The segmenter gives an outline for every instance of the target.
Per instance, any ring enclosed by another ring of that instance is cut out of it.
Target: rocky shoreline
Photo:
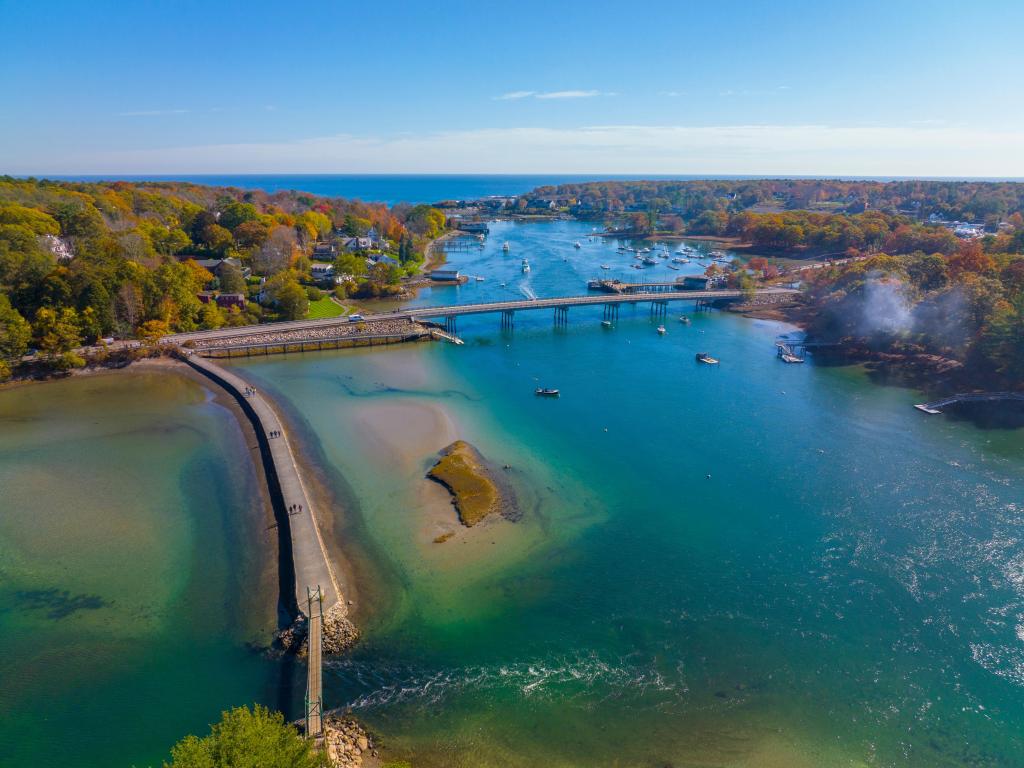
[[[430,328],[424,324],[402,318],[353,323],[346,321],[311,329],[288,331],[275,331],[265,326],[254,326],[252,334],[230,337],[229,346],[269,345],[313,341],[329,339],[350,338],[357,339],[361,337],[386,335],[393,336],[430,336]],[[223,340],[209,340],[197,339],[186,343],[187,348],[199,350],[214,347],[223,347],[227,343]]]
[[[351,715],[326,714],[323,722],[324,728],[323,747],[330,764],[338,768],[359,768],[379,765],[379,755],[374,737]]]

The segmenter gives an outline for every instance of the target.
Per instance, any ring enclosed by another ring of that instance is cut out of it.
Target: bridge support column
[[[514,328],[514,310],[502,310],[500,321],[501,323],[501,328],[510,330]]]
[[[605,304],[603,310],[603,320],[617,320],[619,312],[619,304]]]
[[[667,308],[668,302],[663,300],[659,301],[652,301],[650,306],[651,318],[659,318],[667,316]]]
[[[457,330],[456,316],[445,316],[445,331],[450,334],[455,335]]]
[[[554,310],[554,322],[555,326],[566,326],[568,322],[568,307],[564,306],[557,306]]]

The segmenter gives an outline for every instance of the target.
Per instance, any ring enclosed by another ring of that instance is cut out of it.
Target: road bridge
[[[367,324],[390,320],[444,320],[452,330],[451,320],[459,316],[495,313],[510,317],[514,312],[553,309],[563,314],[570,308],[590,306],[600,307],[650,302],[662,311],[668,302],[699,302],[705,305],[717,301],[735,301],[746,297],[748,293],[739,290],[722,289],[718,290],[679,290],[668,292],[565,296],[550,298],[524,299],[440,306],[403,308],[395,311],[366,315],[363,319]],[[320,331],[325,328],[350,325],[348,319],[329,318],[316,320],[302,320],[174,334],[163,338],[164,343],[183,345],[190,341],[223,341],[229,344],[231,339],[249,336],[255,333],[293,332],[307,330]],[[753,290],[752,296],[787,296],[799,293],[796,289],[776,287]]]

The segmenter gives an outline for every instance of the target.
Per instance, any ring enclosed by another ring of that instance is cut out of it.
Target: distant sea
[[[490,196],[519,195],[541,186],[596,181],[645,179],[652,180],[741,179],[771,178],[766,176],[709,174],[691,175],[610,174],[598,175],[553,175],[381,174],[363,175],[341,174],[237,174],[233,175],[103,175],[47,176],[56,179],[74,181],[122,180],[127,181],[181,181],[213,186],[231,186],[246,189],[259,189],[268,192],[295,190],[320,195],[341,197],[391,205],[401,202],[416,203],[431,203],[446,200],[470,200]],[[852,180],[894,181],[900,177],[843,177]],[[814,178],[789,175],[775,178]],[[994,180],[996,179],[963,179],[958,180]]]

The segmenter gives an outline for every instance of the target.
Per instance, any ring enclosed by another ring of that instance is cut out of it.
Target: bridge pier
[[[556,306],[554,310],[554,326],[566,326],[568,323],[568,306]]]
[[[514,310],[504,310],[501,312],[500,325],[501,328],[510,330],[514,328]]]
[[[450,315],[445,317],[445,331],[450,334],[455,335],[457,330],[456,316]]]
[[[619,304],[605,304],[603,310],[603,320],[617,320],[619,313]]]
[[[658,301],[652,301],[650,307],[650,313],[652,318],[661,318],[667,316],[667,308],[668,302],[663,300]]]

